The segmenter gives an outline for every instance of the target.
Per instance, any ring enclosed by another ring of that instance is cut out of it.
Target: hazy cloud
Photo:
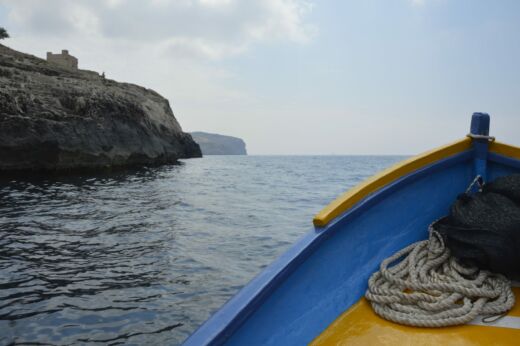
[[[130,0],[81,0],[77,1],[59,0],[42,1],[36,0],[24,0],[10,1],[0,0],[0,4],[4,4],[9,8],[8,19],[12,24],[29,34],[39,36],[65,37],[73,35],[81,37],[135,42],[141,44],[154,44],[166,51],[185,56],[218,59],[244,52],[253,44],[280,40],[301,43],[307,42],[314,36],[316,29],[304,21],[305,17],[312,9],[312,3],[302,0],[154,0],[150,1]]]
[[[107,78],[138,84],[155,90],[170,100],[173,109],[184,129],[220,132],[230,134],[239,134],[240,128],[249,126],[249,118],[242,116],[260,103],[254,87],[244,88],[249,83],[227,64],[226,58],[239,55],[249,50],[261,49],[271,42],[283,42],[292,45],[300,45],[312,40],[315,30],[308,22],[306,15],[312,10],[312,4],[305,0],[90,0],[18,0],[14,1],[0,0],[0,18],[4,20],[1,24],[7,28],[12,37],[4,43],[15,49],[44,58],[47,51],[58,52],[62,49],[67,49],[78,58],[80,68],[106,73]]]
[[[80,68],[106,73],[107,78],[136,84],[153,89],[170,100],[173,110],[185,130],[199,130],[244,137],[252,154],[413,153],[451,141],[467,131],[469,113],[486,110],[494,115],[492,133],[505,142],[517,143],[519,121],[518,110],[520,45],[516,33],[520,31],[520,2],[501,2],[491,8],[485,3],[475,2],[470,13],[466,2],[442,0],[364,1],[262,0],[0,0],[0,26],[5,26],[12,37],[1,42],[15,49],[45,58],[45,52],[67,49],[78,58]]]

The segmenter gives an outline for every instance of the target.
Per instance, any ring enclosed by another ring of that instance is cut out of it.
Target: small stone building
[[[61,54],[54,54],[51,52],[47,52],[47,61],[51,63],[53,63],[57,65],[74,70],[78,70],[78,59],[73,56],[69,55],[69,54],[68,50],[62,50]]]

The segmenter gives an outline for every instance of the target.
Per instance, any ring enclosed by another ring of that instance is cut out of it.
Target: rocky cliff
[[[203,155],[247,155],[245,142],[242,139],[230,136],[201,132],[192,132],[191,134],[194,140],[200,145]]]
[[[173,113],[167,100],[152,90],[135,85],[104,79],[95,72],[79,70],[73,71],[59,67],[33,56],[21,53],[0,45],[0,171],[25,169],[38,170],[47,170],[172,163],[180,158],[201,157],[201,151],[190,135],[183,132]]]

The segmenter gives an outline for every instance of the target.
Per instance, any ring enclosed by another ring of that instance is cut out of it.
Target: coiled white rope
[[[480,315],[494,316],[503,315],[514,306],[515,300],[510,281],[503,276],[473,267],[462,266],[450,253],[443,240],[442,236],[430,226],[429,231],[429,239],[415,243],[399,251],[382,262],[379,270],[370,277],[365,297],[370,301],[373,309],[382,318],[401,324],[420,327],[441,327],[468,323]]]

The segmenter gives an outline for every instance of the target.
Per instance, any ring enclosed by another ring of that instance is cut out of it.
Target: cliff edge
[[[200,145],[203,155],[247,155],[245,142],[241,139],[236,137],[222,135],[202,132],[192,132],[191,134],[194,140]]]
[[[91,71],[65,69],[41,59],[0,45],[0,171],[27,169],[32,170],[48,170],[174,163],[180,158],[201,157],[200,147],[189,134],[183,132],[173,113],[167,100],[152,90],[131,84],[121,83],[106,79]]]

